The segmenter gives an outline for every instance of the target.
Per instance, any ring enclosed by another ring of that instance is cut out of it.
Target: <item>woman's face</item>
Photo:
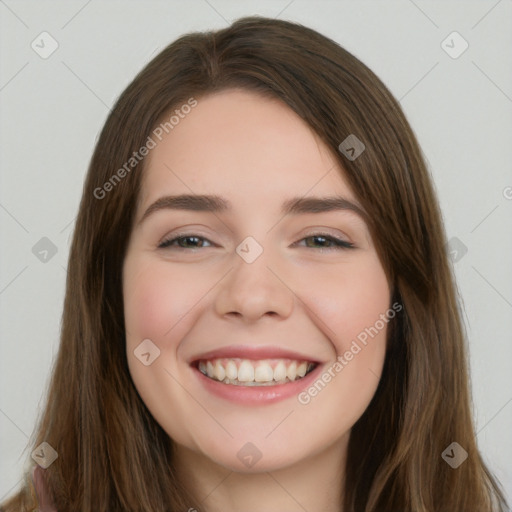
[[[230,90],[200,98],[193,109],[182,109],[180,118],[148,154],[137,215],[123,268],[123,287],[128,366],[136,388],[153,416],[181,450],[236,471],[259,472],[286,467],[345,444],[351,428],[367,407],[377,387],[385,358],[387,324],[396,311],[390,309],[390,289],[364,218],[357,212],[357,201],[329,150],[299,117],[283,103],[244,91]],[[312,200],[341,197],[337,208],[323,208]],[[170,199],[179,195],[193,196],[182,200]],[[215,195],[216,202],[202,198]]]

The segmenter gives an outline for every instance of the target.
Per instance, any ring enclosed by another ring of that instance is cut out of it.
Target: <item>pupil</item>
[[[198,238],[197,237],[189,236],[190,237],[186,237],[183,239],[185,242],[187,246],[188,244],[187,242],[191,240],[196,240],[197,242]],[[194,245],[194,242],[192,242],[192,245]]]
[[[313,245],[325,245],[326,240],[325,237],[321,236],[314,236],[310,238],[313,240],[320,240],[320,242],[318,243],[313,243]]]

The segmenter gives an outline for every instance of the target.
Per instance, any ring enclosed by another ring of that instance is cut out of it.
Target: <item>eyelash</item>
[[[343,250],[355,248],[353,243],[325,234],[321,233],[316,233],[303,238],[299,241],[305,240],[311,238],[315,238],[320,237],[334,243],[334,247],[321,247],[318,249],[323,249],[328,251],[335,250]],[[180,234],[179,236],[169,239],[164,239],[158,246],[158,248],[165,249],[171,248],[171,245],[175,242],[179,240],[183,240],[187,238],[196,238],[201,240],[205,240],[211,243],[207,238],[196,235],[191,233],[192,234]],[[186,250],[189,249],[201,249],[200,247],[188,248],[178,247],[178,249]]]

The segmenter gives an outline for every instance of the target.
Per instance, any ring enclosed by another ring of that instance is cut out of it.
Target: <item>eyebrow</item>
[[[139,222],[139,225],[154,212],[167,209],[220,213],[228,211],[232,209],[232,203],[223,197],[216,195],[208,195],[182,194],[184,195],[165,196],[158,199],[147,208]],[[283,202],[281,212],[284,215],[292,215],[318,213],[345,210],[352,211],[366,220],[366,212],[357,204],[341,196],[329,196],[327,197],[297,197],[289,199]]]

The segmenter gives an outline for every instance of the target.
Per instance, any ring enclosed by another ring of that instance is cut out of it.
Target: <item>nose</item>
[[[233,259],[233,266],[225,278],[221,281],[215,301],[216,312],[219,316],[237,317],[246,323],[253,323],[266,315],[283,319],[288,317],[293,309],[295,297],[290,280],[281,269],[284,265],[278,265],[275,258],[272,262],[268,255],[269,251],[265,250],[253,261],[249,263],[235,253]]]

